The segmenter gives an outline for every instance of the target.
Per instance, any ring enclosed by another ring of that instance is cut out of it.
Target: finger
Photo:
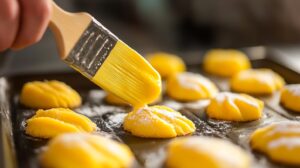
[[[12,46],[15,39],[16,35],[18,31],[19,19],[19,5],[17,1],[18,0],[0,0],[0,51],[3,51],[11,47]]]
[[[21,22],[17,36],[12,48],[14,49],[18,49],[26,47],[35,43],[39,41],[42,37],[48,25],[49,19],[50,21],[51,11],[51,1],[49,0],[19,0],[21,8]]]

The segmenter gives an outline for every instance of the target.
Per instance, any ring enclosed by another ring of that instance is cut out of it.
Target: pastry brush
[[[159,97],[161,89],[161,80],[159,75],[155,69],[140,55],[118,38],[95,19],[87,13],[72,13],[64,11],[53,2],[52,3],[52,14],[49,26],[54,34],[61,59],[74,69],[78,71],[86,77],[105,90],[111,92],[135,107],[142,106],[151,102]]]

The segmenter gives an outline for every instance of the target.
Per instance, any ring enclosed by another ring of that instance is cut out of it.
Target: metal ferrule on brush
[[[96,20],[94,18],[75,45],[70,53],[64,61],[73,68],[80,72],[85,76],[90,79],[94,77],[96,73],[109,55],[119,39]]]

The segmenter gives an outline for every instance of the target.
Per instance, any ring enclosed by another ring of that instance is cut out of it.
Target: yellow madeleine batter
[[[231,80],[231,89],[234,91],[251,94],[259,94],[263,95],[266,94],[271,94],[276,91],[280,89],[284,86],[285,83],[283,78],[273,71],[269,69],[252,69],[248,70],[242,71],[235,75]]]
[[[43,167],[60,168],[128,168],[132,165],[133,161],[133,155],[129,148],[125,145],[103,137],[95,135],[82,133],[68,133],[56,137],[49,142],[47,147],[45,151],[41,154],[40,160]]]
[[[179,138],[174,140],[170,143],[167,153],[166,167],[170,168],[250,168],[250,162],[251,160],[247,153],[237,146],[227,141],[215,138],[205,137],[187,137],[183,138]]]
[[[126,106],[130,104],[126,102],[120,98],[116,96],[111,93],[107,92],[105,99],[105,101],[109,104],[115,105]]]
[[[250,62],[248,58],[245,54],[240,51],[232,49],[214,49],[207,52],[204,58],[204,63],[203,61],[204,66],[204,70],[212,74],[224,77],[230,77],[243,70],[249,69],[251,66]]]
[[[171,75],[167,80],[166,88],[167,92],[168,95],[172,98],[176,100],[183,101],[194,101],[202,99],[208,99],[214,97],[218,92],[218,90],[214,83],[213,83],[208,79],[198,74],[187,72],[182,72],[184,73],[179,73]]]
[[[260,118],[261,118],[263,112],[264,104],[263,102],[257,99],[247,95],[243,94],[239,94],[223,92],[224,93],[219,93],[215,98],[211,100],[211,102],[207,108],[206,111],[207,115],[211,118],[223,120],[236,121],[249,121],[256,120]]]
[[[152,106],[150,107],[144,107],[133,111],[128,114],[125,119],[123,125],[124,129],[130,132],[135,136],[151,138],[170,138],[189,134],[193,133],[196,129],[194,123],[185,117],[180,113],[169,108],[164,106]]]
[[[24,85],[21,92],[20,98],[20,102],[27,107],[39,109],[39,108],[44,109],[63,107],[66,108],[72,108],[77,107],[81,105],[81,98],[79,94],[69,86],[62,82],[53,80],[55,81],[45,81],[43,82],[39,81],[29,82]]]
[[[105,97],[105,102],[112,105],[123,106],[129,106],[129,103],[127,103],[123,100],[120,98],[116,96],[111,93],[107,92],[106,96]],[[158,99],[151,103],[149,104],[153,104],[158,102],[161,101],[162,97],[161,94]]]
[[[60,134],[71,132],[90,132],[95,131],[96,127],[96,124],[94,123],[88,118],[69,109],[61,108],[52,108],[54,109],[44,110],[38,110],[34,116],[26,121],[26,134],[30,135],[34,137],[45,138],[51,138],[56,136]]]
[[[179,57],[175,55],[170,54],[166,53],[161,52],[157,53],[151,54],[147,56],[147,59],[154,68],[158,71],[162,78],[166,78],[175,73],[181,72],[185,71],[186,67],[184,61]]]
[[[251,146],[253,149],[264,153],[273,160],[279,162],[290,165],[300,166],[300,122],[285,121],[287,122],[283,122],[275,123],[265,127],[257,129],[251,136]]]
[[[280,101],[282,105],[288,109],[292,110],[296,112],[300,112],[300,84],[296,84],[292,85],[288,85],[283,88],[281,92],[281,96]]]

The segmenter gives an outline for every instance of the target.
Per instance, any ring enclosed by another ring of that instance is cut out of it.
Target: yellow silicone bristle
[[[160,94],[161,90],[161,80],[160,76],[156,70],[141,56],[135,51],[129,47],[122,41],[118,41],[115,46],[98,71],[92,80],[98,85],[104,89],[118,96],[130,104],[136,107],[140,107],[152,102],[158,98]]]

